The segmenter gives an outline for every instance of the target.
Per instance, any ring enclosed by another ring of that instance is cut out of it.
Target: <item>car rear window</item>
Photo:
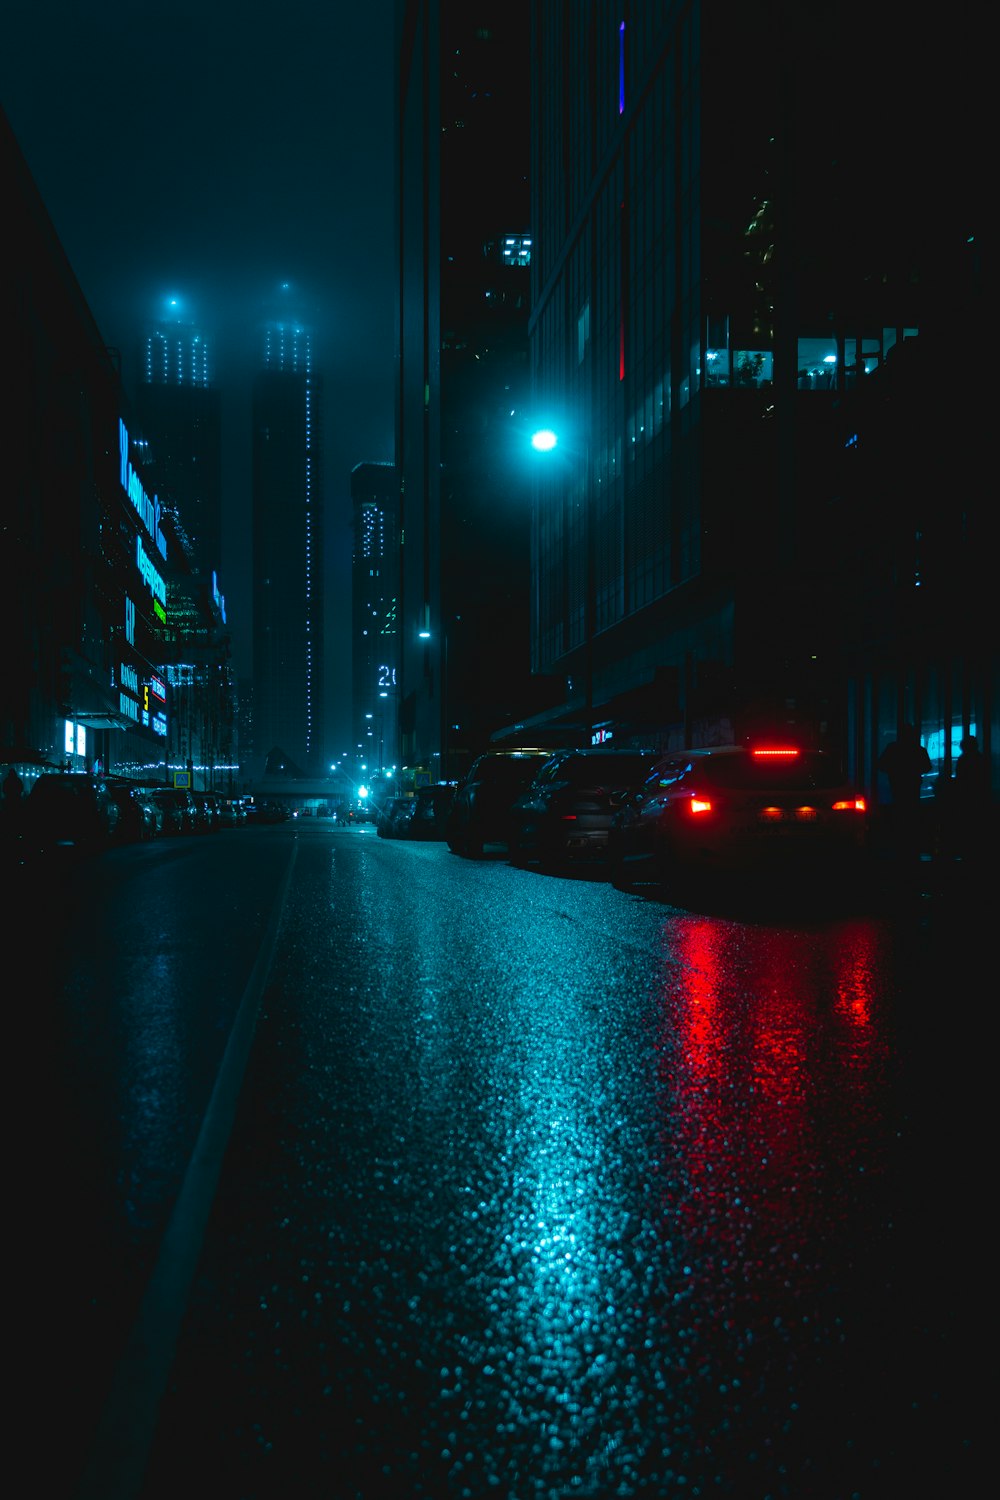
[[[695,772],[699,778],[714,786],[736,790],[752,790],[756,788],[779,787],[789,790],[809,790],[836,787],[843,782],[842,770],[836,760],[819,752],[804,752],[792,759],[755,759],[749,754],[708,757],[697,766]]]
[[[649,772],[651,757],[647,755],[619,755],[604,757],[591,756],[572,756],[554,770],[555,779],[568,781],[574,785],[599,786],[603,785],[620,786],[639,784],[645,780]]]
[[[484,761],[475,771],[472,779],[506,782],[522,782],[532,779],[543,761],[542,757],[524,758]]]

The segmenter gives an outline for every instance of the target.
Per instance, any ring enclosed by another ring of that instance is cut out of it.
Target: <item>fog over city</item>
[[[188,316],[215,337],[217,374],[223,397],[224,530],[222,583],[239,674],[250,668],[250,381],[254,328],[263,303],[287,280],[315,322],[317,369],[324,375],[329,719],[332,749],[349,734],[350,472],[355,464],[393,458],[393,6],[386,0],[359,7],[293,2],[266,16],[231,3],[137,6],[113,0],[94,8],[59,0],[43,7],[8,7],[0,59],[1,101],[105,343],[120,350],[126,391],[135,384],[139,324],[162,313],[165,297],[181,298]]]

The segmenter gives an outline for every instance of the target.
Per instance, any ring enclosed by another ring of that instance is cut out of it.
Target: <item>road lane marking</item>
[[[254,1037],[260,1003],[270,971],[297,854],[297,843],[293,843],[284,878],[232,1027],[206,1113],[133,1328],[114,1377],[77,1492],[77,1500],[138,1500],[155,1434],[160,1403],[165,1392],[224,1157],[236,1115],[240,1092]]]

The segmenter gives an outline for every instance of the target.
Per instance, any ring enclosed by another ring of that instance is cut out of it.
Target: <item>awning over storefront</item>
[[[105,687],[90,675],[77,674],[71,679],[70,699],[72,720],[92,730],[129,730],[137,727],[133,720],[121,711],[120,706],[112,690]]]
[[[584,746],[592,743],[595,732],[604,730],[609,738],[627,735],[633,738],[646,732],[649,738],[666,731],[680,719],[681,711],[678,701],[677,674],[670,669],[660,669],[652,681],[640,684],[593,705],[589,713],[584,705],[556,707],[495,731],[491,736],[491,742],[498,745],[519,743],[558,747]]]

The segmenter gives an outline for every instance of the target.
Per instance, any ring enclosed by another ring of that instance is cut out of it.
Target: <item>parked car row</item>
[[[9,829],[25,847],[41,849],[66,845],[91,851],[113,843],[140,842],[168,835],[190,834],[237,826],[246,819],[241,799],[210,792],[192,792],[180,788],[140,783],[120,776],[65,772],[39,774],[13,815],[17,827]]]
[[[543,752],[490,751],[479,757],[455,792],[445,834],[451,851],[466,858],[480,858],[489,846],[504,848],[510,864],[553,870],[588,862],[603,865],[618,888],[628,889],[644,881],[665,885],[678,875],[696,872],[795,872],[807,866],[823,871],[842,871],[858,864],[867,847],[869,822],[866,801],[846,779],[836,756],[826,751],[775,741],[669,752],[601,747]]]
[[[376,817],[376,831],[379,837],[418,840],[445,840],[447,825],[455,794],[455,783],[441,782],[417,788],[412,796],[389,798]]]

